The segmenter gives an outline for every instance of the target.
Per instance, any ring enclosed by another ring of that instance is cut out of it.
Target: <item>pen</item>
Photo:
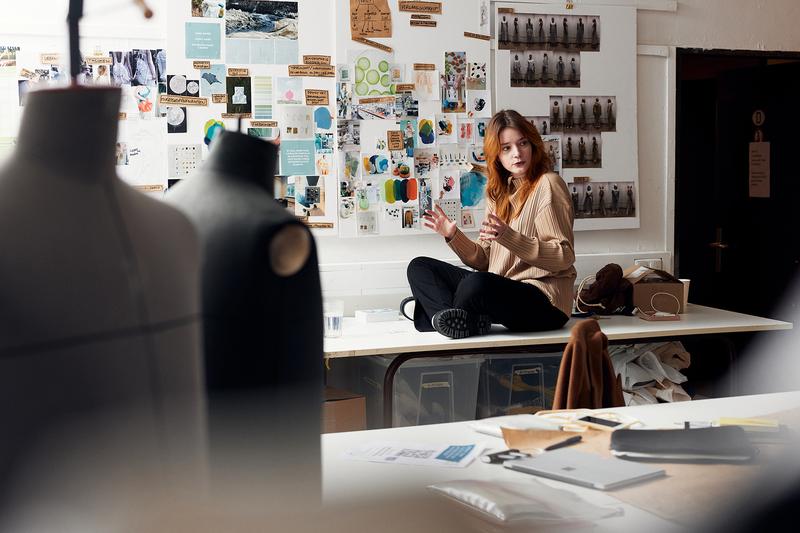
[[[557,449],[575,444],[581,441],[582,437],[579,435],[568,438],[568,439],[551,445],[544,448],[544,451],[551,451]]]

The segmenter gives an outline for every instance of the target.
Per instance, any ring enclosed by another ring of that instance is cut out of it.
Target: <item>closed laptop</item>
[[[600,490],[611,490],[630,484],[666,475],[664,470],[645,464],[604,457],[571,449],[561,449],[542,453],[535,457],[506,461],[503,465],[509,469]]]

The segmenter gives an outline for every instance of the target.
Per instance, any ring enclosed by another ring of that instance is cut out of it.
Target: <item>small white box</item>
[[[355,317],[358,322],[363,323],[370,323],[392,321],[396,320],[400,317],[398,309],[386,308],[382,308],[378,309],[364,309],[355,311]]]

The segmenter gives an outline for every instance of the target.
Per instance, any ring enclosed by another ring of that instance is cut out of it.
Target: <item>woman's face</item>
[[[523,135],[521,131],[515,128],[507,127],[500,132],[500,161],[504,168],[515,177],[527,177],[530,172],[533,148],[529,140]]]

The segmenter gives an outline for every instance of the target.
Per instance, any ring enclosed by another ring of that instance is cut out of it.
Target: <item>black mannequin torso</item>
[[[213,488],[241,494],[244,499],[258,493],[260,501],[280,509],[311,505],[320,498],[319,438],[322,383],[322,301],[315,246],[309,230],[274,200],[273,176],[278,156],[277,147],[258,138],[225,131],[213,144],[209,158],[197,172],[168,191],[167,201],[183,210],[195,224],[202,242],[202,280],[205,360],[209,405]],[[224,485],[227,479],[235,479],[235,483]]]

